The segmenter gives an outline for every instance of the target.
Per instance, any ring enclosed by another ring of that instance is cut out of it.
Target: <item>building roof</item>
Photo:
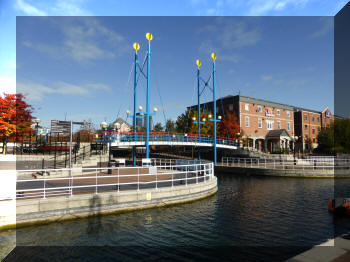
[[[286,136],[290,137],[289,136],[288,132],[284,129],[280,129],[278,130],[272,130],[267,133],[266,138],[269,137],[278,137],[278,138],[282,136]]]
[[[290,110],[295,112],[300,111],[307,111],[317,113],[323,113],[320,111],[309,109],[304,108],[282,103],[270,101],[262,99],[245,96],[239,95],[234,96],[230,95],[228,95],[217,99],[217,103],[219,102],[220,104],[220,100],[224,100],[232,98],[237,98],[239,101],[244,102],[252,103],[270,107],[275,107],[283,109]],[[208,101],[210,102],[201,103],[201,105],[208,105],[212,103],[212,101]],[[192,108],[197,107],[197,105],[193,105],[188,107],[187,106],[187,110]]]
[[[288,110],[294,110],[294,107],[290,105],[280,103],[276,102],[274,102],[266,100],[260,99],[244,96],[239,96],[239,100],[245,102],[257,104],[270,107],[275,107]]]
[[[120,118],[118,118],[113,122],[109,125],[112,126],[113,126],[114,123],[119,123],[120,125],[124,124],[129,127],[131,127],[131,126],[128,122],[123,119],[119,117]]]

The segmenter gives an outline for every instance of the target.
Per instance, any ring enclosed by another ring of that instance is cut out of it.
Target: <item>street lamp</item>
[[[107,127],[107,123],[102,121],[100,125],[104,133],[103,138],[104,143],[107,143],[107,138],[108,140],[108,144],[109,150],[108,148],[109,155],[108,160],[109,158],[108,163],[108,174],[111,174],[112,172],[111,168],[110,170],[111,164],[111,148],[110,137],[108,137],[106,133]]]
[[[36,128],[35,126],[36,130],[36,148],[37,146],[38,140],[37,142],[38,135],[38,131],[40,120],[41,119],[37,118],[33,121],[36,123]]]
[[[294,165],[296,165],[296,143],[298,139],[298,136],[292,136],[293,146],[293,153],[294,161]]]

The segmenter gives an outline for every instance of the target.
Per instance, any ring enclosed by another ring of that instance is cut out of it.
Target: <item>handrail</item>
[[[227,166],[238,167],[252,168],[279,169],[298,169],[327,170],[335,170],[350,169],[350,159],[331,159],[331,161],[328,159],[317,158],[313,159],[294,159],[288,160],[283,158],[279,159],[263,158],[246,158],[226,157],[222,157],[221,161],[221,165]]]
[[[17,179],[16,199],[35,198],[43,198],[62,195],[70,195],[88,193],[92,193],[97,194],[101,192],[111,191],[140,190],[146,186],[157,189],[160,187],[171,187],[196,183],[205,183],[214,178],[214,167],[212,162],[192,160],[170,159],[151,159],[151,166],[137,167],[119,167],[97,168],[81,168],[43,169],[21,170],[16,170],[17,174],[32,172],[41,172],[45,173],[54,172],[60,172],[67,175],[63,177],[46,177],[35,179]],[[106,173],[110,168],[112,172],[111,176]],[[69,173],[73,175],[68,176]]]

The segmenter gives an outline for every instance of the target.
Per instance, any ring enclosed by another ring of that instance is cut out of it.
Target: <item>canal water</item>
[[[245,176],[222,174],[216,174],[219,182],[219,190],[217,194],[206,199],[190,203],[168,207],[63,222],[28,228],[19,229],[15,232],[9,231],[0,233],[0,240],[4,240],[16,234],[17,246],[28,246],[17,250],[8,257],[8,261],[36,258],[32,261],[45,261],[50,257],[52,261],[118,261],[162,260],[166,259],[192,261],[197,260],[204,261],[214,259],[240,261],[282,261],[299,253],[349,230],[350,222],[347,218],[334,219],[327,211],[327,201],[334,197],[334,187],[337,194],[350,195],[350,180],[336,180],[336,188],[333,179],[315,179]]]

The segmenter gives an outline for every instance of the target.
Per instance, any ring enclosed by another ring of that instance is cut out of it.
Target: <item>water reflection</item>
[[[208,247],[231,246],[313,246],[334,237],[334,233],[340,234],[348,230],[350,225],[347,219],[334,220],[332,215],[328,213],[327,202],[334,196],[334,183],[332,179],[297,179],[293,178],[241,176],[217,174],[219,181],[219,193],[207,199],[191,203],[127,213],[94,217],[17,230],[17,245],[36,246],[145,246],[153,247],[166,246],[204,246]],[[348,193],[350,180],[338,180],[336,189]],[[98,195],[91,202],[90,208],[98,212],[99,200]]]

